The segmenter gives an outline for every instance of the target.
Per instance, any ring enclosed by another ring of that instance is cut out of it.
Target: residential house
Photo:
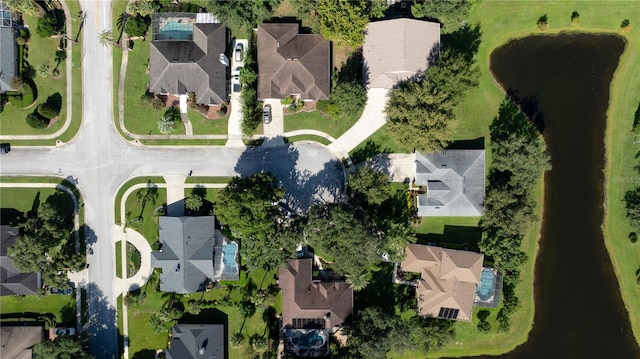
[[[180,324],[172,327],[172,336],[169,348],[165,351],[166,359],[225,359],[225,347],[226,343],[225,338],[225,329],[223,324]]]
[[[0,230],[0,296],[13,295],[24,295],[35,294],[42,286],[42,282],[41,273],[30,272],[26,273],[20,272],[15,266],[12,258],[7,255],[7,251],[15,242],[19,236],[19,229],[6,225],[1,225]]]
[[[239,276],[239,269],[237,255],[237,246],[235,242],[227,243],[227,239],[215,226],[215,216],[195,217],[172,217],[160,216],[159,221],[159,230],[161,249],[151,253],[151,262],[152,268],[162,268],[160,287],[161,291],[181,293],[190,293],[204,291],[213,280],[237,280]]]
[[[478,283],[480,282],[483,265],[484,255],[479,253],[458,250],[446,249],[434,246],[415,244],[409,244],[405,250],[406,256],[400,267],[403,272],[420,273],[420,279],[416,281],[417,291],[418,312],[420,316],[465,321],[470,321]]]
[[[0,0],[0,47],[2,50],[0,53],[0,94],[14,90],[11,86],[11,82],[13,78],[19,75],[18,72],[17,46],[15,40],[15,31],[13,27],[12,13],[8,7]]]
[[[289,259],[286,266],[280,268],[279,275],[279,286],[282,291],[283,304],[282,323],[285,340],[285,350],[292,355],[308,357],[314,357],[327,355],[329,346],[329,335],[341,327],[350,324],[353,308],[353,289],[346,282],[324,282],[313,279],[312,258],[304,259]]]
[[[164,95],[170,94],[179,95],[195,94],[194,99],[195,103],[202,105],[218,105],[228,101],[229,90],[227,81],[229,61],[224,54],[227,46],[227,28],[220,24],[215,17],[210,14],[178,13],[155,13],[152,19],[152,41],[150,45],[150,56],[149,69],[150,77],[149,92]]]
[[[297,95],[303,100],[328,100],[330,92],[330,43],[320,35],[299,33],[299,25],[295,23],[270,23],[258,25],[257,34],[257,55],[259,71],[257,96],[259,100],[268,99],[283,99],[289,95]]]
[[[367,25],[363,48],[363,77],[364,85],[368,88],[377,88],[390,89],[399,82],[424,73],[430,65],[437,60],[440,44],[440,24],[438,23],[406,18],[395,19],[371,22]]]
[[[484,211],[485,179],[485,150],[445,150],[439,153],[423,154],[416,152],[415,171],[415,185],[423,187],[417,196],[418,216],[482,216]]]
[[[32,349],[35,344],[43,342],[45,338],[43,326],[9,326],[3,324],[0,328],[0,338],[1,344],[0,353],[0,357],[4,359],[33,359]]]

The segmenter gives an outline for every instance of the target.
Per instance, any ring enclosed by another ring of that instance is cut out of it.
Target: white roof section
[[[221,23],[213,13],[196,13],[196,24],[201,23]]]
[[[424,72],[429,66],[429,58],[438,54],[440,45],[440,23],[404,18],[372,22],[366,27],[363,51],[364,66],[363,80],[366,88],[383,88],[390,89],[398,82]]]

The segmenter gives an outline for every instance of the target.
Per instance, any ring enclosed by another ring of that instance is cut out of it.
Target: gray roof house
[[[11,11],[8,8],[1,0],[0,3],[0,49],[3,49],[0,52],[0,94],[14,89],[10,85],[13,78],[18,75],[17,64],[17,46],[15,40],[15,32],[13,28]]]
[[[15,295],[27,295],[36,293],[42,286],[41,274],[32,272],[26,273],[20,272],[15,266],[13,260],[7,256],[7,249],[14,244],[19,235],[19,229],[3,224],[0,228],[0,237],[1,241],[0,248],[0,296]]]
[[[211,16],[196,16],[202,14],[186,13],[155,13],[152,20],[152,41],[150,47],[150,56],[149,69],[150,77],[149,92],[157,94],[182,94],[195,93],[195,103],[203,105],[216,105],[227,101],[229,92],[227,80],[228,66],[224,63],[227,57],[223,57],[226,49],[227,28],[219,23],[213,23],[216,19]]]
[[[484,211],[485,179],[485,150],[445,150],[437,153],[425,154],[416,153],[416,165],[415,185],[426,187],[426,193],[418,194],[417,198],[418,216],[482,216]]]
[[[173,326],[170,347],[165,352],[167,359],[189,359],[193,358],[208,359],[225,359],[225,333],[223,324],[182,324]]]
[[[440,43],[440,23],[405,18],[395,19],[371,22],[366,26],[363,50],[363,77],[364,85],[368,88],[383,88],[390,89],[397,83],[418,74],[424,73],[428,69],[430,57],[438,55]]]
[[[0,356],[4,359],[33,359],[32,347],[36,344],[45,341],[44,328],[41,326],[9,326],[3,324],[0,328],[0,339],[1,343]]]
[[[236,280],[239,276],[237,257],[237,244],[233,242],[226,244],[226,238],[220,231],[215,229],[215,216],[197,217],[171,217],[161,216],[159,220],[159,232],[162,249],[151,253],[151,267],[162,268],[160,288],[164,292],[190,293],[204,291],[209,283],[214,280]]]
[[[271,98],[282,99],[291,94],[299,95],[303,100],[328,100],[330,92],[330,43],[322,35],[312,34],[300,34],[298,23],[270,23],[258,25],[257,34],[257,56],[259,71],[257,96],[260,100]]]

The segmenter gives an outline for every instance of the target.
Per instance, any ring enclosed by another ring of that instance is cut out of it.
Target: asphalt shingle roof
[[[17,55],[14,31],[14,29],[10,27],[0,27],[0,50],[0,93],[12,90],[11,81],[17,74]]]
[[[166,350],[166,359],[188,359],[192,358],[207,359],[225,359],[225,334],[224,325],[220,324],[182,324],[172,327],[172,336],[170,348]]]
[[[32,272],[26,273],[20,272],[15,266],[13,260],[7,256],[7,249],[13,245],[18,237],[19,229],[3,224],[0,228],[0,236],[1,240],[0,251],[0,296],[13,295],[27,295],[36,293],[42,287],[41,274]]]

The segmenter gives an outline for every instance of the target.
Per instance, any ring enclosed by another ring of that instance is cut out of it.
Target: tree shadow
[[[75,302],[69,302],[62,308],[60,313],[61,319],[60,325],[66,327],[76,327],[76,307]]]
[[[53,195],[48,196],[44,203],[50,204],[53,208],[57,210],[59,214],[63,219],[66,225],[73,229],[75,207],[73,201],[71,197],[68,193],[61,190],[57,190]]]
[[[87,318],[87,329],[90,340],[92,354],[97,358],[104,358],[119,357],[123,352],[123,347],[118,345],[124,340],[117,327],[117,321],[116,310],[114,306],[104,294],[104,292],[94,283],[89,283],[86,288],[87,294],[88,313]]]
[[[472,25],[468,25],[461,27],[454,32],[444,35],[443,34],[442,40],[444,48],[457,54],[462,54],[465,60],[468,62],[472,61],[480,46],[482,33],[481,28],[479,24]]]
[[[451,142],[447,147],[447,149],[470,149],[481,150],[485,149],[485,138],[483,137],[473,139],[465,140],[459,140]]]
[[[25,219],[25,213],[22,212],[14,208],[0,208],[0,223],[3,225],[9,225],[13,227],[16,227],[24,223]]]
[[[385,153],[391,153],[392,151],[388,148],[382,148],[380,144],[377,143],[371,139],[370,139],[365,142],[364,146],[359,146],[351,153],[350,157],[353,163],[356,164],[366,161],[370,159],[374,156],[378,154]]]
[[[151,349],[142,349],[134,354],[131,358],[134,359],[154,359],[156,354],[156,351]]]
[[[30,212],[32,214],[36,214],[40,205],[40,197],[41,193],[39,190],[33,200]]]
[[[371,279],[368,285],[363,289],[355,293],[355,307],[365,308],[366,307],[379,307],[385,312],[392,315],[395,314],[395,305],[411,300],[404,297],[412,295],[406,291],[408,290],[402,286],[392,284],[392,279],[393,263],[380,263],[380,269],[371,273]],[[415,295],[412,299],[415,300]]]
[[[490,316],[491,312],[488,310],[480,310],[477,315],[479,320],[482,321],[486,321],[489,316]]]
[[[538,136],[538,132],[542,133],[539,126],[530,126],[530,118],[521,109],[518,101],[520,100],[516,94],[518,92],[510,88],[508,88],[506,97],[501,104],[497,115],[494,119],[490,126],[491,140],[493,141],[507,139],[511,134],[515,134],[520,137],[533,138]],[[527,100],[529,110],[533,109],[534,103],[537,110],[537,102],[534,95],[533,99]],[[544,128],[544,122],[541,127]]]
[[[361,82],[363,78],[363,59],[362,50],[358,49],[351,54],[346,60],[343,64],[339,64],[341,69],[334,68],[338,73],[337,79],[339,83],[355,81],[356,82]]]

